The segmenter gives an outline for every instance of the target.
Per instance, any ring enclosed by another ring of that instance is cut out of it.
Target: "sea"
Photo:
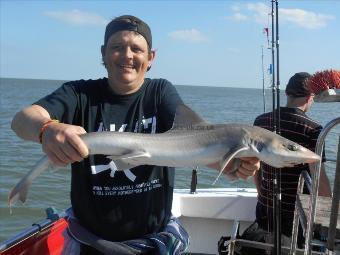
[[[0,78],[0,174],[0,243],[36,222],[46,217],[45,208],[53,207],[60,212],[70,206],[70,169],[66,168],[55,172],[47,172],[38,177],[30,188],[27,201],[23,204],[19,202],[13,206],[11,214],[8,206],[7,199],[10,190],[36,162],[43,154],[40,144],[22,140],[15,135],[11,128],[11,121],[16,112],[29,105],[45,95],[50,93],[60,86],[64,81],[50,80],[22,79]],[[248,88],[214,87],[212,83],[211,86],[199,86],[175,85],[184,102],[211,123],[243,123],[252,124],[256,116],[272,109],[272,90],[268,87],[263,94],[262,88]],[[217,175],[217,171],[203,168],[198,170],[198,188],[231,187],[254,187],[252,179],[236,181],[232,181],[222,176],[214,186],[212,184]],[[340,116],[340,103],[315,103],[307,115],[317,120],[324,126],[333,119]],[[326,157],[335,160],[339,141],[340,127],[335,127],[328,135],[326,139]],[[190,188],[192,169],[185,169],[177,168],[176,174],[175,188]],[[336,162],[326,162],[327,173],[331,183],[333,185]],[[280,94],[280,101],[281,105],[287,104],[283,89]]]

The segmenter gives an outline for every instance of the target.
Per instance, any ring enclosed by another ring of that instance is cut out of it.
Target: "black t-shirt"
[[[174,169],[166,167],[150,166],[141,166],[128,170],[123,171],[111,172],[110,161],[103,155],[93,155],[81,162],[72,164],[71,201],[75,215],[85,227],[102,238],[113,241],[119,241],[137,238],[143,235],[160,231],[168,222],[171,212],[174,182]],[[145,79],[144,83],[138,91],[129,95],[117,95],[110,90],[107,78],[96,80],[82,80],[65,83],[56,91],[35,103],[46,109],[52,118],[58,119],[62,122],[82,126],[87,132],[114,131],[127,131],[132,132],[155,133],[165,132],[171,128],[177,106],[181,100],[176,90],[169,81],[162,79]]]

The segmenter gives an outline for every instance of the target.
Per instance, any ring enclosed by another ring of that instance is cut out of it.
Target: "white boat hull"
[[[257,197],[256,189],[220,188],[222,189],[197,189],[197,193],[191,195],[189,189],[175,189],[172,209],[172,213],[179,218],[185,228],[188,232],[190,237],[190,244],[188,252],[193,253],[218,254],[218,242],[222,236],[230,236],[233,228],[234,220],[239,220],[241,226],[240,230],[241,232],[253,222],[255,218],[255,212]]]

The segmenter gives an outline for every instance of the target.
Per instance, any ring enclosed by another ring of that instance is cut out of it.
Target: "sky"
[[[108,75],[101,62],[100,48],[103,43],[105,26],[112,18],[126,14],[134,15],[144,20],[151,27],[156,58],[151,69],[146,76],[152,78],[165,78],[177,85],[194,85],[251,88],[262,88],[263,84],[262,73],[264,73],[264,85],[269,87],[271,83],[268,69],[272,59],[271,43],[271,1],[212,1],[197,0],[193,1],[128,1],[70,1],[44,0],[32,1],[0,0],[0,77],[66,80],[95,79]],[[304,71],[312,73],[327,69],[340,69],[340,1],[314,0],[293,1],[281,0],[279,4],[279,77],[280,85],[284,88],[290,76],[297,72]],[[269,27],[269,38],[263,29]]]

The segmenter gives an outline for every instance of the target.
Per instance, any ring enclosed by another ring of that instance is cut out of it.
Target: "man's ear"
[[[102,62],[103,65],[106,66],[104,59],[105,57],[105,47],[106,49],[105,45],[102,45],[101,48]]]
[[[151,68],[153,62],[156,56],[156,50],[151,50],[149,54],[148,68],[147,70],[148,72]]]
[[[105,55],[105,45],[102,45],[101,48],[101,53],[103,59]]]
[[[309,95],[307,96],[308,100],[309,101],[313,99],[313,95]]]

